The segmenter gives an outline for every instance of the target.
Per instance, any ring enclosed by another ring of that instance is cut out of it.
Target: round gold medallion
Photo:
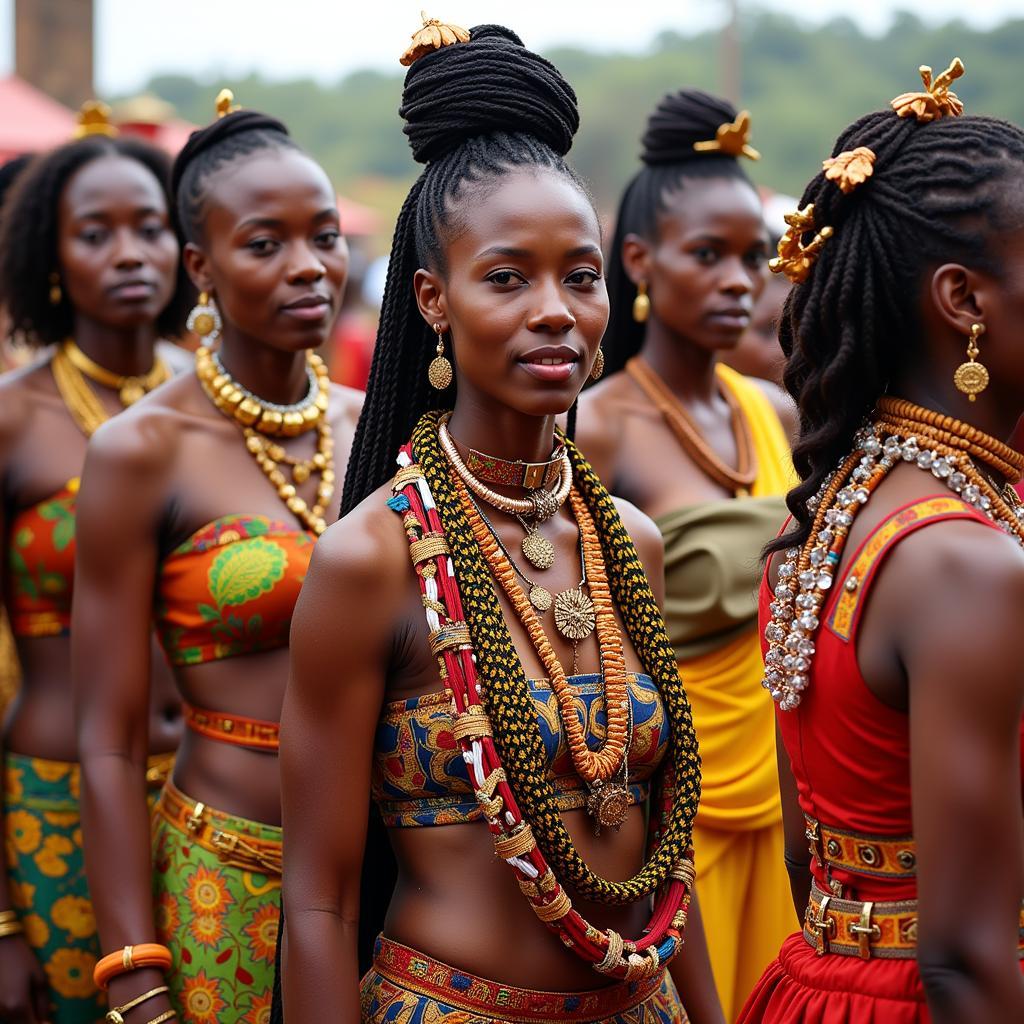
[[[534,529],[529,531],[524,538],[521,545],[521,549],[524,556],[535,568],[542,570],[548,569],[553,565],[555,556],[554,548],[550,541]]]
[[[529,597],[530,601],[534,608],[543,613],[547,612],[551,608],[553,601],[551,593],[545,587],[534,585],[530,588]]]
[[[983,364],[972,361],[961,363],[954,374],[954,383],[958,390],[968,395],[970,401],[975,401],[975,397],[986,389],[989,383],[989,372]]]
[[[145,395],[146,391],[137,378],[129,378],[127,382],[120,388],[119,394],[119,398],[122,404],[127,407],[135,403]]]
[[[617,831],[626,818],[629,805],[629,795],[626,786],[619,782],[600,782],[595,783],[587,800],[587,810],[594,820],[595,834],[600,835],[601,828],[613,828]]]
[[[559,593],[554,599],[554,613],[556,629],[567,639],[574,643],[580,642],[590,636],[595,627],[595,610],[590,597],[577,587],[573,587]]]
[[[451,384],[453,377],[453,372],[451,363],[444,355],[438,355],[430,363],[428,369],[428,378],[431,385],[438,390],[444,390]]]

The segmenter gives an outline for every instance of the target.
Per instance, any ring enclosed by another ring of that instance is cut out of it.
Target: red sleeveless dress
[[[994,524],[954,495],[942,493],[897,509],[869,535],[837,576],[837,583],[854,575],[861,582],[852,592],[837,584],[822,609],[810,684],[798,709],[776,714],[805,815],[833,829],[893,839],[912,836],[909,733],[908,715],[881,702],[866,685],[856,661],[857,631],[873,579],[896,544],[923,527],[949,519],[973,519],[992,529]],[[916,960],[827,954],[821,957],[800,931],[786,939],[775,962],[769,965],[742,1010],[737,1024],[926,1024],[930,1020]],[[916,879],[883,877],[834,867],[830,878],[842,883],[844,899],[885,902],[917,899]],[[769,606],[774,599],[765,577],[758,597],[761,634],[771,617]],[[817,886],[828,893],[828,882],[818,861],[810,859]]]

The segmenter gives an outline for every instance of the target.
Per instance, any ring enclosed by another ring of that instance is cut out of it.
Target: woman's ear
[[[427,324],[432,327],[436,323],[440,324],[443,331],[447,331],[449,327],[446,311],[446,304],[443,281],[440,276],[433,272],[422,268],[416,271],[413,284],[417,302],[420,312]]]
[[[182,253],[183,265],[194,286],[201,292],[214,293],[212,278],[209,271],[209,262],[205,253],[194,243],[190,242],[185,245]]]
[[[624,238],[621,252],[624,269],[631,282],[635,285],[650,280],[650,246],[648,242],[637,234],[631,233]]]
[[[933,272],[930,285],[930,297],[939,322],[957,334],[965,336],[970,334],[972,324],[985,322],[986,307],[992,300],[991,289],[995,286],[995,282],[959,264],[950,263],[940,266]]]

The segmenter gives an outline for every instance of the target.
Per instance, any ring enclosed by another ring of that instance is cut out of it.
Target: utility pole
[[[725,97],[738,107],[740,103],[741,91],[741,53],[739,0],[724,0],[727,14],[727,19],[721,34],[720,57],[720,88]]]
[[[60,102],[74,109],[93,96],[93,64],[94,0],[15,0],[15,72],[20,77]]]

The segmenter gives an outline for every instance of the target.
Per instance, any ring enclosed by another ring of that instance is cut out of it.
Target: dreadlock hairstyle
[[[615,234],[608,257],[606,271],[611,313],[603,345],[606,377],[620,370],[642,348],[646,326],[633,320],[632,307],[638,290],[626,273],[622,257],[623,244],[627,235],[634,234],[651,241],[657,236],[657,216],[666,210],[671,196],[686,187],[687,182],[698,179],[737,179],[753,186],[736,156],[720,151],[699,151],[694,148],[696,143],[714,140],[719,126],[736,121],[737,111],[728,101],[695,89],[685,89],[665,96],[649,118],[642,141],[641,159],[644,165],[631,180],[624,191],[617,213]]]
[[[202,241],[208,189],[211,178],[226,165],[263,150],[299,149],[284,124],[273,117],[251,110],[244,109],[232,112],[193,132],[175,160],[171,174],[171,190],[173,195],[176,225],[182,243]]]
[[[889,110],[870,113],[849,126],[838,138],[831,156],[863,146],[876,154],[872,177],[847,194],[820,172],[809,183],[800,202],[801,208],[813,203],[816,229],[829,225],[834,233],[824,246],[806,281],[791,288],[780,324],[780,342],[788,360],[783,381],[800,409],[800,437],[792,456],[802,482],[786,497],[795,521],[792,529],[765,549],[769,552],[806,541],[812,520],[806,505],[835,465],[852,447],[854,434],[889,385],[909,370],[923,340],[917,300],[928,270],[945,262],[957,262],[999,275],[990,244],[993,229],[1006,226],[1008,215],[1021,221],[1021,189],[1024,178],[1024,131],[1008,122],[980,116],[944,117],[926,124]]]
[[[19,171],[4,198],[3,215],[0,221],[0,304],[7,308],[13,328],[23,332],[28,344],[43,345],[58,342],[74,333],[74,309],[65,294],[55,306],[49,301],[50,275],[59,271],[58,248],[58,224],[60,197],[70,178],[85,165],[99,158],[113,156],[134,160],[150,171],[160,184],[170,212],[172,207],[168,181],[170,161],[164,153],[141,140],[90,135],[37,157]],[[157,329],[170,338],[182,332],[192,290],[183,269],[179,264],[175,290],[170,303],[157,319]]]
[[[585,186],[564,160],[579,124],[575,92],[552,64],[525,48],[518,36],[502,26],[484,25],[471,29],[469,42],[442,47],[416,59],[407,73],[400,112],[415,160],[427,165],[406,198],[396,223],[376,344],[365,399],[348,466],[341,509],[342,516],[393,475],[396,454],[425,410],[453,404],[455,384],[442,392],[432,391],[427,382],[427,369],[437,341],[418,310],[413,289],[414,272],[422,266],[445,274],[445,244],[460,231],[460,204],[485,197],[512,169],[526,167],[548,168],[565,175],[590,197]]]

